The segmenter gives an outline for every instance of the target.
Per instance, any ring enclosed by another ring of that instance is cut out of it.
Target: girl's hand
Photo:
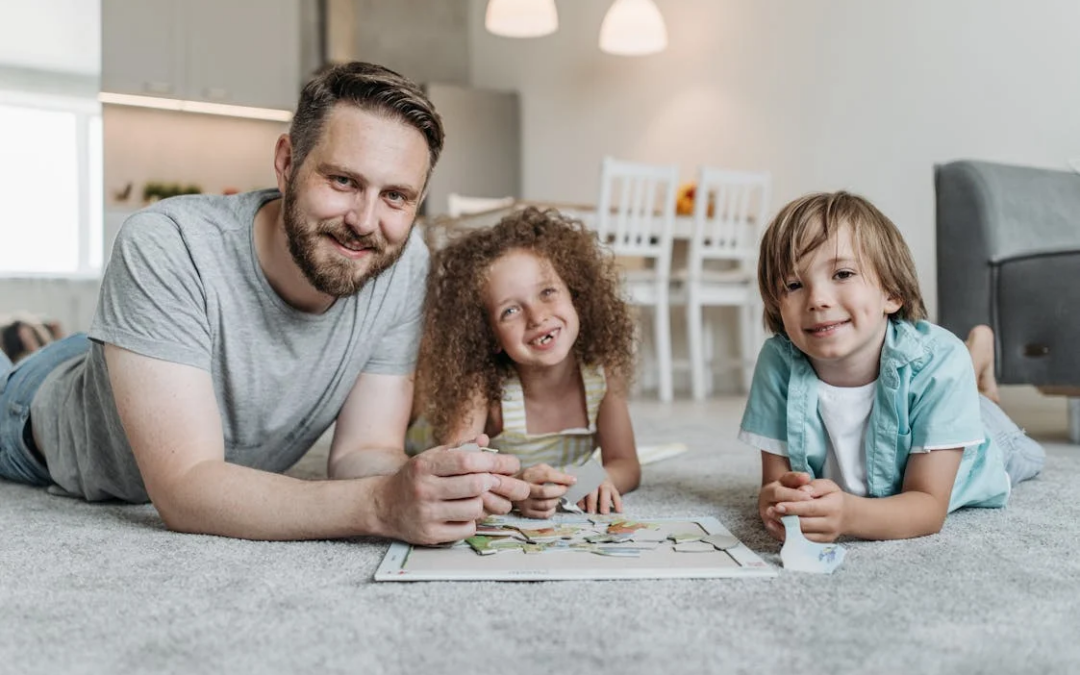
[[[530,493],[526,499],[516,502],[515,505],[523,516],[534,518],[547,519],[554,515],[560,499],[577,480],[575,476],[561,472],[546,464],[539,464],[527,468],[519,472],[516,477],[530,484]]]
[[[784,515],[796,515],[800,517],[800,527],[806,538],[812,541],[824,543],[833,542],[844,533],[844,518],[845,494],[835,482],[827,479],[815,479],[801,489],[813,498],[808,501],[779,502],[770,508],[777,520]]]
[[[607,514],[612,512],[621,513],[622,509],[621,495],[609,478],[600,485],[597,490],[588,495],[578,502],[577,506],[588,513],[596,513]]]

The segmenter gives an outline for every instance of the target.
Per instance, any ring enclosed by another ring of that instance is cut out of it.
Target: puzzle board
[[[558,528],[565,533],[576,529],[598,531],[612,522],[627,521],[647,526],[650,539],[659,540],[651,550],[643,550],[632,556],[620,554],[602,555],[564,543],[565,548],[551,548],[527,553],[521,548],[481,556],[473,546],[463,542],[445,547],[426,547],[394,542],[375,573],[375,581],[489,580],[495,581],[670,578],[775,577],[777,570],[740,542],[728,549],[693,552],[674,551],[675,542],[663,538],[673,535],[705,536],[714,534],[732,536],[715,517],[646,519],[621,516],[598,523],[592,522],[595,517],[561,514],[549,521],[497,517],[488,520],[536,529],[545,526]],[[584,532],[579,532],[563,541],[578,542]]]

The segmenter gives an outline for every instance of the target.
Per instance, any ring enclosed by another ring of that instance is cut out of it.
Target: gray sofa
[[[974,324],[987,323],[995,331],[997,373],[1000,383],[1036,385],[1045,391],[1069,395],[1070,437],[1080,443],[1080,177],[1077,173],[973,161],[958,161],[935,166],[937,260],[939,323],[963,338]]]

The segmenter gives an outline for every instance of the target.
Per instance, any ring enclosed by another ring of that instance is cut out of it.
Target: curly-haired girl
[[[434,255],[428,281],[424,333],[421,346],[416,411],[422,415],[409,431],[414,442],[428,429],[438,442],[454,444],[486,434],[492,447],[519,457],[524,468],[518,476],[532,485],[530,496],[516,505],[524,516],[548,518],[575,478],[555,468],[584,464],[598,445],[608,480],[578,504],[589,512],[621,511],[621,495],[637,487],[641,473],[625,396],[633,366],[633,326],[628,307],[620,296],[618,276],[612,257],[602,249],[592,231],[552,210],[525,209],[509,215],[494,227],[465,232]]]

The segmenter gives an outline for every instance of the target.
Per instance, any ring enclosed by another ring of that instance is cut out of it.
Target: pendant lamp
[[[646,55],[660,52],[667,48],[667,33],[663,18],[653,0],[615,0],[606,15],[601,26],[599,42],[602,51],[617,55]]]
[[[557,11],[554,0],[489,0],[485,17],[485,28],[493,34],[507,37],[522,38],[543,36],[555,32],[558,27]]]

